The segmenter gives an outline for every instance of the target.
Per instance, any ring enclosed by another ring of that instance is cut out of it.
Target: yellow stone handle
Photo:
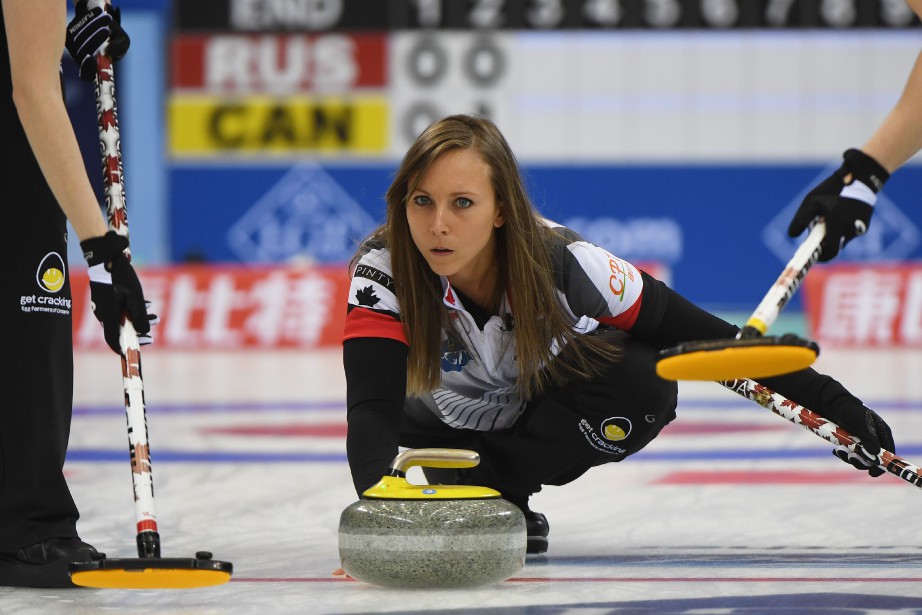
[[[391,469],[404,473],[413,466],[421,466],[437,468],[465,468],[474,467],[480,463],[480,455],[474,451],[462,449],[432,448],[424,449],[409,449],[398,454],[391,464]]]

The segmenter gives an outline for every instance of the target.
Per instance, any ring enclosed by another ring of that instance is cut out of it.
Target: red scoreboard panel
[[[345,34],[341,33],[289,34],[268,35],[228,33],[224,34],[179,34],[173,38],[171,49],[171,81],[173,90],[204,90],[214,92],[290,91],[379,88],[385,85],[387,77],[387,43],[385,35],[373,33]]]

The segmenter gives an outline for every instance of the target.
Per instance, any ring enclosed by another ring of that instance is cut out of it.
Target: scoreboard
[[[395,160],[427,124],[449,113],[477,113],[494,119],[524,160],[654,160],[824,157],[841,146],[833,140],[849,129],[862,133],[882,115],[881,102],[901,89],[918,46],[919,21],[903,0],[176,0],[170,49],[169,144],[173,158],[294,158],[309,154],[324,158]],[[847,69],[854,78],[830,85],[830,74]]]
[[[450,113],[478,113],[495,120],[516,153],[535,203],[542,212],[631,262],[658,263],[680,293],[700,304],[750,307],[797,246],[784,230],[804,193],[829,173],[844,149],[860,145],[896,101],[922,46],[922,27],[904,0],[174,0],[169,44],[168,135],[173,260],[224,262],[348,262],[356,243],[382,219],[384,194],[407,147],[428,124]],[[867,260],[922,258],[922,216],[917,197],[922,168],[905,168],[889,182],[867,237],[848,246],[851,257]]]
[[[411,29],[533,29],[537,30],[612,29],[847,28],[904,28],[917,26],[917,19],[903,0],[186,0],[177,3],[176,18],[178,27],[185,30],[284,31],[374,30]]]

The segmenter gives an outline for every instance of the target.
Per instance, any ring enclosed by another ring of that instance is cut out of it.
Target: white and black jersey
[[[499,311],[480,326],[472,313],[474,306],[465,305],[465,298],[455,291],[446,278],[442,276],[443,302],[448,309],[451,328],[442,332],[441,364],[442,386],[432,392],[432,399],[441,419],[451,427],[487,431],[509,428],[522,412],[525,403],[516,393],[518,366],[515,355],[514,300],[504,293]],[[555,270],[558,299],[574,319],[576,330],[583,333],[595,330],[601,322],[627,330],[634,324],[641,301],[643,282],[639,271],[631,264],[598,247],[581,240],[561,226],[548,233]],[[371,249],[358,262],[352,279],[345,339],[360,337],[386,337],[407,343],[400,321],[400,307],[395,296],[389,249]]]
[[[383,246],[368,245],[353,270],[344,335],[344,365],[347,381],[348,424],[347,451],[355,485],[359,493],[379,479],[398,450],[401,416],[406,398],[408,344],[400,318],[401,308],[397,301],[389,251]],[[627,332],[633,338],[660,350],[687,341],[735,337],[738,328],[697,307],[636,266],[584,240],[566,228],[547,221],[546,225],[558,299],[574,320],[577,331],[589,333],[603,324]],[[479,307],[469,303],[442,277],[443,301],[450,314],[450,327],[441,334],[441,386],[422,400],[446,426],[474,433],[489,433],[513,427],[528,404],[516,394],[515,322],[517,309],[514,297],[504,294],[497,314],[482,314]],[[825,379],[809,369],[799,374],[771,379],[771,388],[804,404],[817,403]]]

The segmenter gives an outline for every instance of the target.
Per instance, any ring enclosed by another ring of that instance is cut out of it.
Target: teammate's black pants
[[[0,174],[0,227],[4,235],[0,243],[0,552],[25,546],[53,537],[76,537],[77,510],[64,478],[63,468],[71,422],[73,378],[72,324],[65,218],[47,188],[36,190],[36,182],[44,180],[27,174],[12,178],[5,172]]]
[[[437,447],[462,448],[478,451],[481,463],[474,468],[457,472],[456,482],[494,487],[507,499],[523,507],[529,496],[539,491],[542,485],[562,485],[573,481],[594,466],[621,460],[645,447],[676,416],[677,384],[660,378],[655,373],[657,350],[618,331],[608,329],[597,334],[609,336],[623,347],[620,359],[610,365],[597,377],[553,390],[529,403],[524,413],[511,429],[489,432],[454,429],[442,422],[420,399],[410,398],[405,405],[400,445],[413,448]],[[426,470],[428,480],[438,473]]]

